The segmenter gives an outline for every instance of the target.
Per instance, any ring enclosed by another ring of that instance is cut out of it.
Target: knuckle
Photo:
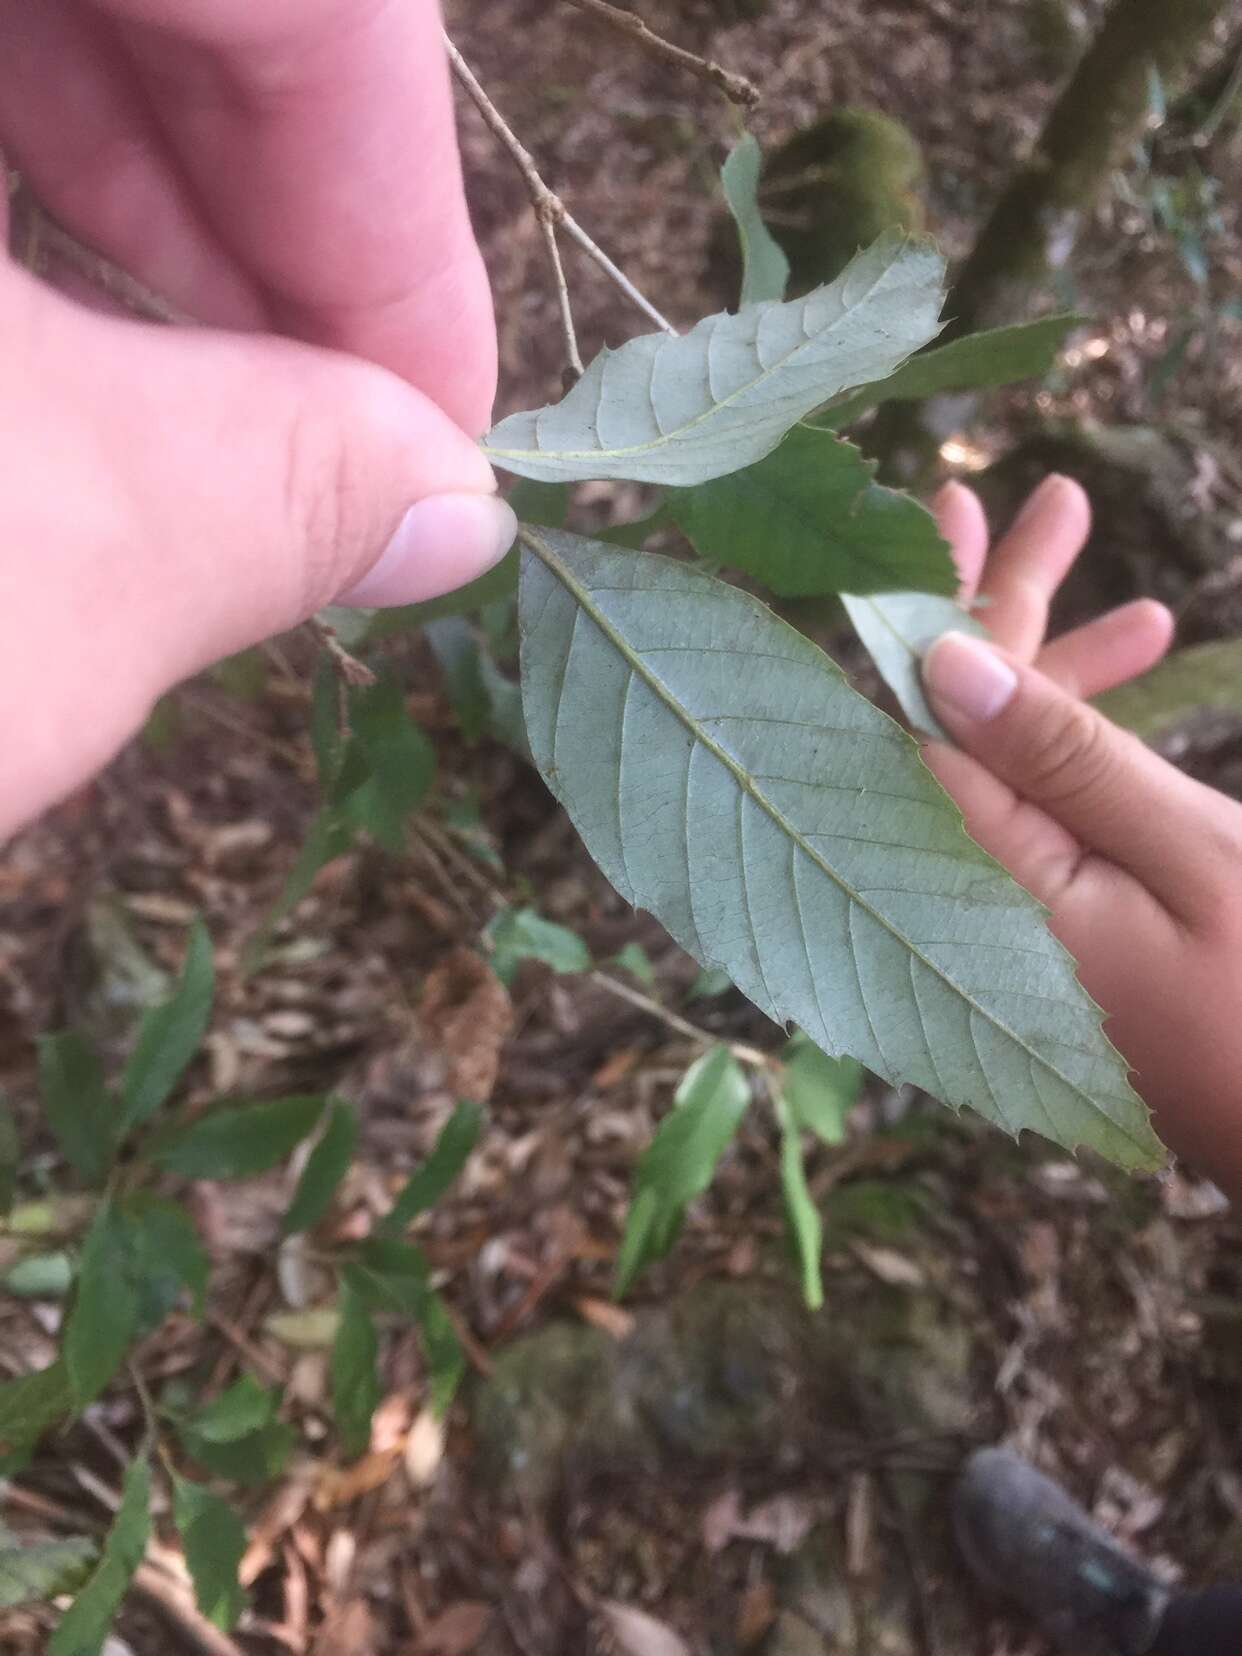
[[[1106,778],[1114,762],[1113,749],[1104,723],[1095,712],[1079,701],[1060,704],[1050,709],[1033,735],[1026,763],[1029,792],[1051,806],[1098,787]]]
[[[304,396],[295,412],[288,433],[285,468],[285,517],[295,544],[290,550],[299,560],[299,583],[302,612],[308,614],[325,604],[347,585],[368,551],[372,471],[365,443],[358,434],[366,428],[351,417],[350,398],[338,386],[331,398],[317,388]]]

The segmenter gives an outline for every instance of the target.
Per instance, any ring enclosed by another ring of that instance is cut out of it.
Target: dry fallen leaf
[[[353,1464],[344,1468],[325,1468],[314,1495],[314,1507],[321,1512],[326,1512],[348,1504],[385,1484],[402,1458],[400,1446],[392,1446],[381,1451],[370,1452]]]
[[[861,1241],[854,1241],[851,1246],[854,1254],[881,1282],[891,1286],[917,1288],[924,1286],[926,1279],[920,1267],[906,1255],[890,1248],[871,1244]]]
[[[763,1638],[775,1620],[776,1612],[776,1595],[771,1583],[763,1579],[751,1581],[743,1593],[739,1607],[736,1624],[736,1636],[738,1645],[743,1651],[751,1649]]]
[[[691,1656],[689,1646],[666,1624],[635,1608],[611,1601],[602,1601],[598,1608],[610,1631],[622,1656]]]
[[[448,1086],[458,1096],[486,1104],[494,1088],[499,1069],[501,1049],[513,1025],[513,1010],[507,990],[483,958],[464,946],[451,951],[430,971],[425,982],[418,1016],[427,1041],[439,1050],[448,1065]]]
[[[377,1656],[378,1649],[376,1624],[365,1600],[354,1599],[330,1612],[320,1631],[313,1647],[313,1656]]]
[[[613,1303],[586,1296],[574,1300],[574,1306],[585,1321],[607,1333],[617,1340],[623,1340],[631,1333],[634,1325],[633,1314]]]
[[[424,1629],[416,1648],[419,1656],[466,1656],[477,1648],[492,1619],[492,1608],[485,1603],[474,1601],[460,1601],[447,1609]]]
[[[426,1489],[434,1483],[443,1458],[445,1446],[445,1430],[442,1422],[431,1409],[423,1409],[415,1420],[408,1433],[404,1447],[404,1466],[409,1482],[414,1489]]]

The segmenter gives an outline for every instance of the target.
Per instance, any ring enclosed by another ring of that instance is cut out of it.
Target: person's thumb
[[[923,681],[930,704],[955,743],[1021,800],[1035,806],[1086,847],[1129,869],[1151,891],[1173,895],[1172,907],[1181,907],[1196,878],[1186,847],[1198,843],[1204,820],[1204,790],[1093,708],[1039,672],[978,638],[951,631],[933,642],[923,662]],[[943,777],[966,810],[967,822],[985,820],[984,844],[1021,873],[1024,860],[1036,867],[1042,859],[1037,826],[995,794],[984,811],[976,810],[969,778]]]
[[[0,497],[0,725],[61,773],[48,799],[101,762],[139,724],[155,695],[212,661],[294,625],[333,599],[380,606],[434,596],[479,576],[505,553],[514,536],[514,513],[496,497],[492,471],[475,445],[428,399],[382,369],[319,349],[270,338],[141,326],[88,312],[10,268],[0,268],[0,425],[6,448]]]

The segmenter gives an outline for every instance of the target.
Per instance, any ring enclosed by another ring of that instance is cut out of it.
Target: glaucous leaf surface
[[[929,511],[912,496],[874,483],[875,465],[829,431],[798,424],[775,449],[756,464],[688,490],[673,490],[667,495],[669,511],[702,557],[753,576],[778,595],[789,597],[916,588],[933,593],[954,593],[959,582],[950,551]]]
[[[1076,981],[1072,959],[1045,927],[1042,908],[966,835],[958,810],[926,770],[910,737],[853,689],[826,655],[754,599],[683,564],[551,531],[525,534],[520,593],[524,704],[535,761],[602,868],[628,902],[650,909],[700,963],[723,966],[754,1003],[778,1022],[796,1021],[830,1056],[849,1054],[892,1083],[912,1082],[956,1109],[967,1105],[1011,1132],[1032,1127],[1068,1148],[1085,1142],[1125,1167],[1157,1166],[1162,1153],[1121,1059],[1101,1032],[1099,1011]]]
[[[481,445],[489,460],[508,470],[537,480],[623,479],[688,487],[761,460],[796,422],[842,390],[885,376],[936,334],[943,291],[944,261],[931,243],[892,232],[858,255],[835,281],[796,301],[763,303],[705,318],[685,335],[658,333],[634,338],[615,351],[603,350],[558,404],[512,415],[495,427]]]
[[[843,593],[841,597],[851,622],[912,727],[942,739],[945,734],[929,708],[922,689],[921,660],[933,641],[945,631],[958,630],[986,638],[986,629],[952,599],[921,592],[896,592],[866,595]]]
[[[758,202],[758,189],[761,171],[761,154],[759,145],[753,134],[746,133],[731,152],[721,169],[721,180],[726,202],[737,227],[743,263],[743,276],[740,302],[742,306],[784,298],[790,270],[788,259],[762,219]]]

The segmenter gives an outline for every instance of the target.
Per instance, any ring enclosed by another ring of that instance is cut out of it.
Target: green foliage
[[[791,597],[850,592],[892,591],[917,585],[926,592],[954,593],[958,581],[950,551],[929,511],[907,494],[874,483],[875,465],[829,431],[798,425],[763,461],[692,489],[670,491],[670,512],[700,556],[754,576],[780,596]]]
[[[464,1354],[445,1306],[431,1287],[429,1270],[423,1253],[411,1244],[383,1236],[361,1245],[354,1258],[343,1266],[341,1277],[360,1304],[376,1314],[391,1314],[417,1323],[430,1379],[432,1406],[439,1415],[446,1411],[465,1371]]]
[[[414,1219],[437,1203],[459,1176],[476,1144],[483,1122],[483,1110],[476,1104],[469,1100],[460,1102],[442,1129],[430,1155],[422,1166],[408,1180],[382,1224],[383,1231],[390,1234],[404,1230]]]
[[[378,1342],[369,1312],[357,1293],[343,1280],[339,1297],[339,1321],[330,1361],[333,1408],[344,1454],[352,1458],[361,1455],[368,1447],[372,1416],[381,1396],[377,1367]]]
[[[246,1596],[238,1581],[238,1568],[246,1546],[246,1530],[240,1519],[223,1499],[203,1486],[179,1477],[174,1477],[174,1517],[181,1539],[199,1610],[210,1623],[226,1631],[234,1625],[246,1604]]]
[[[826,1146],[835,1147],[845,1141],[845,1117],[856,1100],[863,1080],[863,1069],[854,1059],[831,1059],[800,1032],[786,1046],[782,1054],[783,1066],[778,1099],[787,1116],[790,1130],[811,1130]]]
[[[126,1132],[150,1118],[172,1093],[198,1049],[209,1021],[214,993],[214,974],[211,941],[200,919],[191,928],[183,970],[169,1002],[145,1015],[133,1053],[121,1081],[120,1132]]]
[[[244,1375],[222,1394],[179,1425],[179,1435],[186,1453],[207,1471],[247,1486],[262,1486],[279,1476],[287,1462],[296,1438],[292,1428],[276,1419],[280,1398],[260,1386],[250,1375]]]
[[[700,963],[723,965],[750,999],[777,1022],[796,1021],[831,1057],[849,1053],[894,1084],[914,1083],[955,1108],[970,1106],[1012,1133],[1032,1126],[1065,1145],[1087,1143],[1128,1167],[1152,1167],[1162,1159],[1146,1114],[1065,952],[1046,929],[1041,907],[964,834],[959,813],[925,770],[914,742],[852,689],[834,663],[756,601],[701,572],[653,555],[634,556],[561,532],[526,534],[520,597],[524,703],[535,760],[597,861],[628,902],[650,909]]]
[[[166,1168],[192,1179],[229,1179],[256,1176],[279,1164],[316,1127],[325,1106],[321,1095],[296,1095],[279,1099],[217,1109],[172,1134],[160,1147],[157,1160]]]
[[[720,1158],[735,1133],[750,1102],[750,1085],[728,1049],[716,1046],[688,1069],[675,1095],[673,1110],[665,1118],[637,1167],[625,1232],[618,1257],[614,1290],[618,1297],[625,1295],[645,1266],[668,1253],[678,1236],[687,1204],[708,1189]]]
[[[591,955],[582,939],[569,929],[544,919],[531,907],[506,910],[497,915],[485,930],[484,940],[491,948],[490,960],[496,975],[507,985],[511,984],[521,961],[527,959],[539,960],[560,974],[586,971],[591,965]]]
[[[822,1222],[807,1183],[803,1159],[802,1136],[797,1120],[784,1099],[777,1100],[777,1117],[781,1135],[780,1156],[780,1177],[787,1227],[798,1263],[803,1298],[812,1311],[822,1308],[824,1298],[821,1267],[823,1240]]]
[[[0,1528],[0,1611],[48,1599],[77,1590],[97,1555],[98,1550],[92,1539],[79,1537],[21,1544]]]
[[[986,637],[986,630],[966,610],[951,600],[917,591],[865,596],[842,594],[842,600],[854,627],[912,727],[940,738],[944,733],[928,706],[922,689],[921,660],[933,641],[945,631],[956,630]]]
[[[561,403],[548,408],[510,416],[490,432],[482,449],[498,465],[526,477],[551,481],[616,478],[688,487],[748,466],[770,452],[794,423],[843,390],[887,374],[937,333],[945,263],[929,242],[888,235],[856,258],[835,282],[795,302],[755,306],[705,319],[684,335],[643,335],[597,357]]]
[[[67,1365],[62,1357],[42,1370],[0,1383],[0,1453],[7,1455],[31,1447],[48,1428],[69,1414],[73,1406],[73,1390]]]
[[[1098,696],[1095,705],[1112,720],[1146,739],[1155,738],[1202,709],[1230,713],[1242,712],[1242,640],[1230,639],[1207,643],[1174,652],[1143,677]]]
[[[629,942],[612,959],[612,964],[628,973],[646,988],[653,990],[656,986],[656,974],[648,952],[637,942]]]
[[[327,1119],[322,1134],[309,1155],[282,1227],[285,1235],[312,1229],[322,1219],[351,1162],[357,1133],[357,1118],[353,1107],[344,1100],[331,1098],[327,1101]]]
[[[761,166],[760,148],[752,134],[746,134],[732,150],[721,171],[721,181],[728,208],[736,223],[743,261],[743,273],[740,304],[744,306],[765,301],[779,301],[784,299],[789,276],[789,261],[763,221],[757,200]]]
[[[106,1175],[116,1149],[117,1103],[106,1084],[102,1064],[92,1045],[79,1033],[67,1031],[42,1038],[38,1044],[40,1085],[45,1114],[65,1157],[88,1185],[100,1184]]]
[[[15,1119],[3,1092],[0,1090],[0,1215],[6,1215],[11,1211],[16,1191],[17,1172],[20,1153],[20,1141]]]
[[[109,1532],[98,1565],[53,1634],[47,1656],[99,1656],[114,1616],[145,1553],[151,1530],[150,1516],[151,1478],[149,1465],[144,1456],[132,1462],[125,1476],[121,1506]]]

